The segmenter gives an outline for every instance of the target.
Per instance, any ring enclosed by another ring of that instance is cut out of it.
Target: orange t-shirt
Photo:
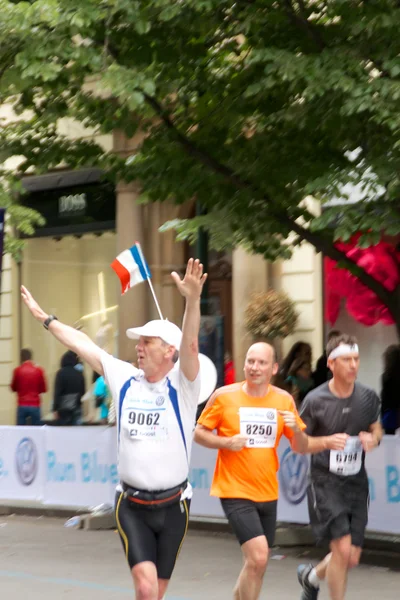
[[[298,415],[293,398],[285,391],[270,385],[267,394],[263,397],[252,397],[245,393],[242,382],[220,388],[214,393],[197,422],[209,430],[216,429],[218,436],[231,437],[242,432],[249,436],[249,446],[237,452],[226,449],[219,449],[210,495],[222,498],[243,498],[258,502],[278,500],[278,481],[277,474],[279,463],[276,449],[283,434],[289,439],[293,438],[294,432],[284,424],[283,418],[278,412],[279,410],[294,411],[299,427],[303,430],[307,427]]]

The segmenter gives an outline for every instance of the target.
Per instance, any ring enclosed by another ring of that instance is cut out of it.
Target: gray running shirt
[[[371,425],[380,420],[380,400],[374,390],[356,382],[352,395],[347,398],[338,398],[329,390],[329,381],[308,393],[301,406],[300,416],[307,427],[305,431],[309,436],[328,436],[337,433],[346,433],[351,436],[357,436],[362,431],[368,431]],[[343,479],[340,475],[332,473],[329,468],[330,462],[330,451],[327,450],[311,456],[311,477],[325,476]],[[362,451],[362,467],[356,475],[345,476],[347,481],[360,482],[366,480],[365,461],[365,453]]]

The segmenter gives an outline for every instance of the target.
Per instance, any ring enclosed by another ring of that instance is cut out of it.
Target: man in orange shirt
[[[195,442],[209,448],[218,449],[218,457],[210,494],[220,498],[225,513],[240,543],[244,557],[244,565],[235,587],[234,600],[258,600],[268,560],[269,549],[273,544],[276,525],[278,490],[277,470],[279,466],[277,447],[283,434],[290,440],[294,451],[305,452],[308,439],[302,432],[306,427],[298,415],[293,398],[286,392],[269,384],[278,370],[273,347],[265,343],[256,343],[249,348],[244,364],[245,381],[220,388],[214,392],[200,418],[195,431]]]

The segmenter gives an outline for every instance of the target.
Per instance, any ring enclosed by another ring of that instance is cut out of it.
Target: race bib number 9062
[[[240,422],[240,433],[248,437],[246,447],[251,448],[272,448],[276,446],[277,430],[277,413],[276,409],[264,408],[241,407],[239,410]]]
[[[131,439],[152,439],[156,440],[165,439],[167,436],[167,429],[166,412],[165,408],[145,409],[141,407],[128,407],[124,410],[122,426],[128,434]]]
[[[160,412],[146,412],[148,413],[138,411],[138,412],[134,411],[130,411],[128,418],[129,424],[133,425],[144,426],[142,425],[151,426],[155,426],[155,427],[159,424],[160,420]]]

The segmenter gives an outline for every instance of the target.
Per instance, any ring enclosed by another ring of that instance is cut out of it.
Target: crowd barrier
[[[0,501],[5,502],[38,502],[44,505],[76,507],[83,509],[104,503],[113,504],[116,485],[118,481],[116,458],[116,429],[108,427],[0,427]],[[386,436],[379,447],[366,456],[370,488],[370,511],[368,528],[372,530],[400,534],[400,436]],[[308,457],[293,453],[286,439],[282,439],[278,451],[280,462],[279,478],[280,488],[280,498],[278,504],[278,520],[283,522],[308,523],[308,514],[306,500]],[[208,496],[215,464],[216,452],[193,444],[190,474],[190,480],[194,488],[191,515],[199,517],[223,517],[218,499]]]

